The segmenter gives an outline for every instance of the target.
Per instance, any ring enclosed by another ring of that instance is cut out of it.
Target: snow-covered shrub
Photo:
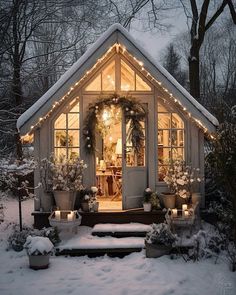
[[[28,255],[46,255],[51,253],[54,247],[52,243],[49,239],[50,238],[39,236],[29,236],[31,235],[27,236],[26,243],[25,241],[24,247],[26,250]]]
[[[33,173],[36,166],[35,161],[31,158],[25,158],[20,161],[13,159],[1,159],[0,164],[0,190],[2,191],[11,192],[13,196],[18,194],[19,191],[22,197],[26,197],[31,196],[31,194],[28,188],[33,186]]]
[[[172,233],[167,224],[163,223],[159,223],[161,224],[152,224],[152,226],[151,231],[147,233],[145,240],[146,242],[150,244],[161,245],[172,246],[173,243],[177,240],[176,236]]]
[[[210,195],[212,200],[211,209],[217,216],[219,221],[225,225],[225,230],[227,230],[227,235],[229,239],[233,238],[236,245],[236,147],[236,120],[234,119],[233,112],[230,120],[220,125],[215,135],[215,139],[210,142],[208,146],[209,150],[206,160],[207,169],[206,169],[208,181],[206,193]]]
[[[57,245],[60,241],[60,239],[57,228],[45,228],[41,230],[34,229],[29,227],[23,227],[23,229],[21,232],[18,225],[13,226],[13,231],[11,235],[9,236],[8,241],[9,249],[13,249],[13,250],[18,252],[23,250],[23,247],[26,241],[27,237],[27,236],[31,235],[32,236],[40,236],[49,238],[51,242],[55,245]]]

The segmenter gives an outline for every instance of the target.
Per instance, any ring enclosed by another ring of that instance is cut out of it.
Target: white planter
[[[74,208],[76,197],[76,192],[74,191],[57,191],[59,190],[52,192],[54,193],[55,203],[56,201],[56,206],[61,210],[74,210]]]
[[[48,255],[29,255],[29,266],[30,268],[35,270],[44,269],[48,268],[49,264],[50,254],[46,254]]]
[[[143,203],[143,207],[145,212],[150,212],[152,207],[151,203]]]

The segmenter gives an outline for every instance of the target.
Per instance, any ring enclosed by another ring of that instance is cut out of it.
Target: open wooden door
[[[127,123],[123,122],[122,135],[123,149],[122,168],[122,187],[123,205],[123,209],[139,208],[142,207],[143,196],[143,192],[147,185],[147,169],[146,162],[147,164],[146,145],[146,135],[143,143],[143,147],[139,154],[136,154],[132,146],[131,142],[129,142],[128,138],[129,122]],[[147,135],[147,127],[144,121],[143,126],[144,134]]]

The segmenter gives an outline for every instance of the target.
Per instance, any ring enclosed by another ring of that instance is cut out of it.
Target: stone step
[[[144,224],[140,223],[127,223],[121,224],[109,223],[105,223],[103,224],[97,224],[93,227],[92,231],[92,235],[101,237],[110,236],[119,238],[126,237],[145,237],[147,232],[151,230],[151,226],[149,225]]]
[[[129,254],[133,252],[138,252],[142,250],[145,246],[143,237],[125,237],[121,238],[111,237],[100,237],[92,235],[92,229],[84,226],[81,226],[77,235],[67,235],[70,233],[65,233],[67,236],[62,237],[62,241],[56,249],[56,255],[61,255],[80,256],[87,255],[90,257],[100,256],[106,254],[111,256],[115,256],[122,257]]]

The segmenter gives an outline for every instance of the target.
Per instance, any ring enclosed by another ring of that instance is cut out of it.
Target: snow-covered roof
[[[197,119],[210,131],[215,131],[215,127],[219,124],[217,119],[198,102],[157,62],[141,47],[125,28],[124,28],[119,24],[114,24],[90,47],[78,61],[73,64],[71,68],[67,70],[55,84],[37,101],[17,119],[17,127],[20,131],[21,134],[26,134],[31,130],[31,126],[33,126],[38,122],[39,118],[45,116],[52,107],[52,105],[67,93],[71,86],[72,86],[85,75],[85,74],[110,47],[116,43],[122,44],[130,53],[139,58],[144,63],[144,67],[150,72],[153,77],[158,77],[158,81],[176,97],[177,97],[186,108]]]

